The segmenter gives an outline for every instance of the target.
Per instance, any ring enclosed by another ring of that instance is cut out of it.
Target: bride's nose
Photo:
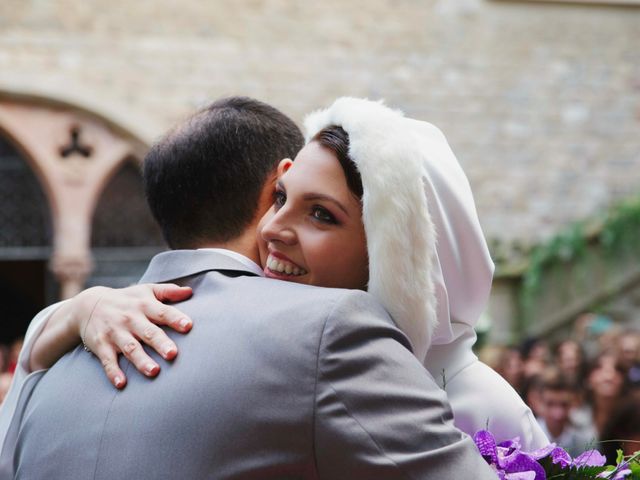
[[[295,244],[297,240],[296,234],[290,219],[286,213],[285,208],[283,208],[272,214],[272,215],[263,226],[261,231],[261,235],[264,240],[268,242],[280,242],[289,245]]]

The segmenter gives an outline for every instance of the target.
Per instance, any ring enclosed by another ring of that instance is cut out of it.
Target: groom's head
[[[196,248],[213,244],[224,244],[242,235],[255,219],[263,214],[267,206],[261,205],[266,183],[273,175],[281,158],[294,157],[304,144],[301,132],[292,120],[276,109],[262,102],[246,97],[231,97],[219,100],[197,112],[168,133],[149,150],[144,162],[144,178],[147,197],[152,213],[160,225],[166,241],[171,248]]]

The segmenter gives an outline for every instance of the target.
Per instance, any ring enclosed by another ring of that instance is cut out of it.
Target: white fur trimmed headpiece
[[[334,125],[342,127],[349,134],[349,154],[359,170],[363,185],[363,218],[369,257],[369,278],[368,291],[380,301],[412,343],[415,356],[423,363],[429,346],[449,344],[474,326],[487,303],[493,272],[493,264],[480,226],[468,181],[442,133],[434,125],[404,117],[402,113],[391,109],[378,102],[343,96],[327,109],[312,113],[305,120],[307,142],[324,128]]]
[[[364,189],[363,198],[363,221],[366,233],[369,258],[369,278],[368,291],[380,301],[410,340],[416,356],[422,361],[430,344],[437,321],[434,287],[430,274],[435,251],[435,235],[423,189],[421,160],[412,154],[411,135],[405,130],[402,113],[387,108],[380,103],[352,98],[340,98],[330,108],[310,114],[305,121],[308,141],[322,129],[332,125],[340,126],[349,134],[349,154],[356,164],[361,176]],[[396,139],[389,143],[388,138]]]

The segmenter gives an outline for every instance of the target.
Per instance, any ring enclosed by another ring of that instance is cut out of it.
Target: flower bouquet
[[[573,459],[565,450],[553,443],[543,448],[530,452],[523,452],[518,438],[497,444],[492,434],[484,429],[475,434],[474,440],[481,454],[485,459],[496,471],[500,480],[544,480],[549,479],[592,480],[640,480],[640,451],[626,458],[618,451],[617,465],[605,466],[606,458],[596,450],[588,450]]]

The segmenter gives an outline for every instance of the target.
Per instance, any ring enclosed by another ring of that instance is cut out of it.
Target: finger
[[[133,364],[136,369],[146,376],[153,377],[159,373],[160,369],[159,365],[148,356],[137,339],[127,331],[120,331],[113,334],[113,339],[115,343],[124,356]]]
[[[189,287],[183,287],[173,284],[151,284],[152,291],[157,299],[162,302],[176,302],[188,299],[192,294],[192,289]]]
[[[172,360],[177,355],[178,351],[177,347],[173,341],[168,336],[165,331],[149,321],[145,316],[141,315],[132,319],[131,324],[133,335],[160,354],[165,360]]]
[[[168,326],[177,331],[183,333],[188,332],[192,327],[193,323],[191,319],[177,308],[152,300],[153,301],[146,301],[142,303],[142,313],[152,322],[158,325],[163,325]]]
[[[93,348],[92,351],[100,361],[109,380],[116,388],[121,389],[126,385],[126,377],[124,373],[120,368],[117,359],[117,354],[112,346],[105,343],[103,343]]]

